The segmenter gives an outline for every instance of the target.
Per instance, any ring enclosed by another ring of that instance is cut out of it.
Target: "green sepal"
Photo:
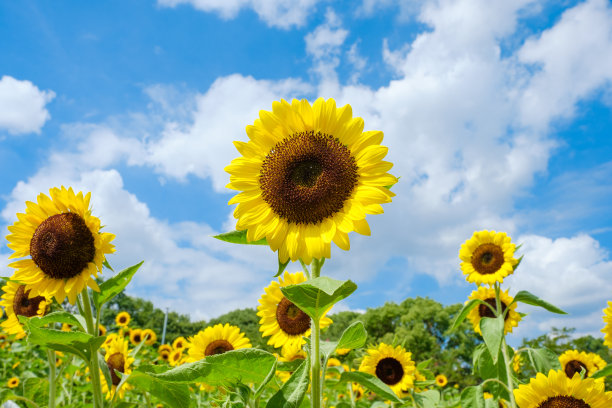
[[[280,252],[279,255],[278,264],[278,268],[277,273],[273,276],[276,277],[277,277],[281,275],[284,271],[288,265],[290,261],[290,259],[289,259],[285,262],[284,263],[280,261]]]

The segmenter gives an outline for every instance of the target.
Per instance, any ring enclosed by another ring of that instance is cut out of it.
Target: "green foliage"
[[[296,408],[300,406],[308,389],[310,382],[309,370],[310,368],[310,361],[307,357],[300,365],[285,384],[281,388],[267,403],[266,408]]]
[[[327,310],[331,308],[334,304],[348,296],[357,289],[356,284],[349,280],[345,281],[341,281],[326,277],[318,277],[299,284],[282,287],[281,290],[285,297],[313,319],[317,321],[324,315]]]

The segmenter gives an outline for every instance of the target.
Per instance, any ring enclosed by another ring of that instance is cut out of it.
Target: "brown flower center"
[[[375,372],[377,377],[387,385],[392,385],[396,384],[401,381],[404,374],[403,368],[400,362],[394,358],[388,357],[380,360],[377,365]]]
[[[30,252],[32,259],[45,275],[53,279],[69,279],[78,275],[87,267],[88,263],[94,261],[95,251],[94,237],[83,219],[75,213],[69,212],[54,215],[46,219],[39,225],[34,233],[30,243]]]
[[[495,318],[495,315],[492,309],[486,305],[481,303],[478,308],[479,314],[481,318],[484,317]],[[496,307],[496,298],[489,298],[483,301],[490,305],[495,311]],[[502,313],[505,313],[507,306],[503,301],[500,301],[501,305]],[[504,315],[504,320],[507,320],[510,314],[508,313]]]
[[[492,274],[498,271],[504,263],[504,254],[502,249],[500,246],[490,243],[485,243],[477,247],[471,257],[471,263],[476,271],[481,274]]]
[[[121,373],[124,373],[125,367],[125,359],[123,353],[115,353],[110,356],[106,362],[110,372],[111,376],[112,384],[116,386],[119,384],[120,380],[119,376],[115,373],[115,369]]]
[[[575,360],[571,360],[565,365],[564,370],[567,376],[567,377],[571,379],[577,372],[579,375],[583,368],[585,371],[585,377],[589,376],[588,375],[588,370],[585,364],[579,361]]]
[[[342,209],[346,201],[351,195],[358,181],[357,166],[349,149],[333,136],[313,131],[307,131],[294,134],[278,143],[271,149],[263,162],[259,179],[263,199],[277,215],[293,223],[316,224],[328,218]]]
[[[228,351],[235,350],[231,343],[223,339],[213,341],[206,347],[205,352],[205,356],[220,354],[224,353]]]
[[[166,350],[164,350],[160,352],[160,357],[165,361],[167,361],[169,358],[170,352]]]
[[[41,302],[45,301],[45,297],[41,296],[37,296],[29,299],[30,290],[25,291],[25,286],[21,285],[17,290],[14,296],[13,303],[13,310],[16,315],[20,316],[31,317],[36,316],[40,306]]]
[[[141,334],[135,334],[132,338],[134,343],[138,344],[142,341],[142,337]]]
[[[277,307],[276,314],[277,321],[281,329],[286,333],[290,335],[303,335],[310,327],[310,317],[286,298],[284,297],[279,303]]]
[[[555,396],[549,398],[538,406],[538,408],[590,408],[590,405],[581,400],[575,398],[570,396]]]

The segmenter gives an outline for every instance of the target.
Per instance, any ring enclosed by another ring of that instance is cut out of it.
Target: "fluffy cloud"
[[[194,8],[207,12],[213,12],[218,13],[223,19],[230,19],[235,17],[243,9],[247,8],[251,9],[265,22],[270,26],[286,29],[295,26],[299,27],[305,24],[307,18],[320,0],[294,0],[290,1],[278,0],[158,0],[159,5],[170,7],[174,7],[180,4],[191,4]]]
[[[42,91],[31,82],[26,80],[18,80],[10,76],[5,75],[0,80],[0,130],[4,129],[11,134],[39,133],[46,121],[50,119],[50,115],[46,108],[46,104],[50,102],[55,96],[54,91]]]

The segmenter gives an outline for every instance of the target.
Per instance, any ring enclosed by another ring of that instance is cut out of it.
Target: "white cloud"
[[[190,4],[197,9],[206,12],[214,12],[219,14],[222,18],[227,19],[235,18],[242,9],[251,9],[265,22],[270,26],[286,29],[296,26],[300,27],[304,25],[309,15],[315,8],[317,4],[320,0],[294,0],[290,1],[280,0],[158,0],[158,5],[169,7],[175,7],[180,4]]]
[[[0,130],[4,129],[11,134],[38,133],[50,117],[46,104],[50,102],[55,96],[54,91],[42,91],[31,82],[26,80],[20,80],[4,75],[0,80]]]

